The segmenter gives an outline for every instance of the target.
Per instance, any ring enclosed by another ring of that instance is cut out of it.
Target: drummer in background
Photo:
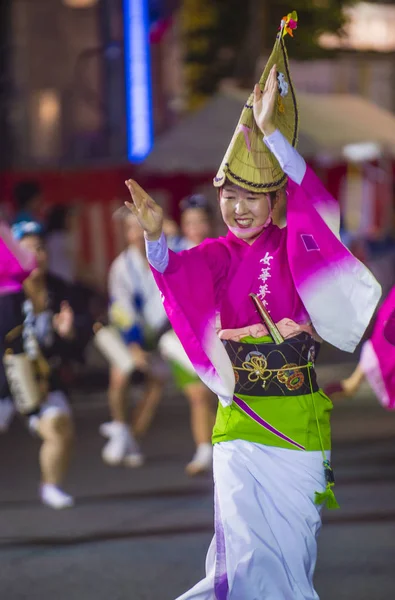
[[[37,266],[24,283],[24,298],[21,298],[21,309],[24,315],[22,337],[24,341],[30,338],[38,343],[40,354],[37,363],[40,367],[42,402],[28,418],[28,425],[31,432],[42,440],[39,456],[41,475],[40,498],[43,503],[57,510],[73,506],[75,500],[63,490],[62,485],[68,470],[73,441],[73,423],[63,371],[64,367],[72,361],[82,357],[83,350],[90,337],[91,325],[89,316],[76,314],[73,310],[73,290],[64,280],[47,272],[48,259],[41,225],[34,222],[21,222],[13,226],[14,237],[23,248],[36,256]],[[3,401],[9,404],[11,393],[3,392]]]

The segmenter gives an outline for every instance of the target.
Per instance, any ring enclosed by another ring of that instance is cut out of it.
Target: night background
[[[282,15],[297,9],[299,20],[294,39],[286,40],[300,111],[299,150],[341,205],[343,237],[351,251],[371,269],[387,293],[395,281],[395,2],[366,2],[331,0],[147,0],[1,0],[0,5],[0,216],[11,223],[18,211],[14,189],[19,182],[34,181],[40,190],[37,217],[45,223],[54,207],[71,207],[74,216],[69,231],[74,251],[76,281],[89,295],[93,319],[106,312],[108,267],[126,245],[119,219],[112,217],[126,199],[124,180],[134,177],[164,209],[170,221],[180,224],[180,202],[189,194],[205,194],[213,209],[215,233],[222,233],[212,181],[244,104],[270,53]],[[188,405],[169,375],[164,384],[164,396],[141,443],[146,462],[138,469],[102,464],[100,425],[108,419],[107,395],[108,365],[91,341],[86,344],[84,361],[67,374],[76,432],[76,442],[66,486],[75,499],[75,507],[63,512],[42,506],[37,498],[39,442],[19,416],[2,429],[0,412],[0,598],[6,600],[172,600],[204,576],[204,558],[213,530],[212,473],[190,478],[183,469],[193,452]],[[395,515],[395,415],[381,408],[366,382],[352,399],[336,402],[333,417],[333,461],[341,510],[325,514],[315,583],[321,600],[389,600],[394,597]],[[321,385],[349,376],[358,361],[360,348],[352,356],[325,345],[318,368]],[[132,380],[129,392],[132,406],[141,393],[141,382]]]

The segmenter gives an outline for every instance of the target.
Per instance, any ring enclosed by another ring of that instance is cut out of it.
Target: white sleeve
[[[291,180],[300,185],[306,173],[306,164],[303,158],[293,146],[288,141],[279,130],[275,130],[272,134],[263,138],[264,142],[268,148],[275,156],[285,174],[288,175]]]
[[[168,265],[169,261],[169,252],[166,238],[163,232],[161,236],[158,240],[153,241],[145,240],[146,253],[148,261],[152,267],[160,273],[164,273]]]

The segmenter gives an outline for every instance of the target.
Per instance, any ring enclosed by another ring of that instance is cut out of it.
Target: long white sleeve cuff
[[[157,240],[153,241],[145,240],[146,253],[148,261],[152,267],[160,273],[164,273],[168,265],[169,261],[169,252],[166,238],[163,231],[161,237]]]
[[[291,180],[300,185],[306,172],[306,164],[303,158],[293,146],[288,141],[279,130],[275,130],[272,134],[263,138],[264,142],[268,148],[276,157],[282,169]]]

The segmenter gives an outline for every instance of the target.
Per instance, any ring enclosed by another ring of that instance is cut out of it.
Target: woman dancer
[[[338,239],[339,208],[295,148],[298,122],[295,94],[290,78],[284,36],[296,27],[296,13],[284,18],[271,56],[262,77],[246,104],[214,184],[218,189],[222,216],[229,229],[227,237],[208,241],[191,250],[175,254],[168,250],[162,231],[162,211],[135,181],[126,182],[133,200],[127,205],[145,230],[148,255],[170,319],[200,377],[216,392],[220,400],[214,432],[215,535],[206,560],[206,578],[178,599],[252,600],[259,598],[282,600],[317,600],[313,579],[317,550],[317,535],[321,525],[321,503],[337,507],[333,492],[333,475],[329,460],[331,402],[318,388],[314,368],[317,336],[351,352],[360,339],[377,305],[382,290],[369,271],[348,252]],[[287,226],[280,230],[271,221],[273,202],[287,194]],[[222,345],[215,332],[216,311],[220,313]]]

